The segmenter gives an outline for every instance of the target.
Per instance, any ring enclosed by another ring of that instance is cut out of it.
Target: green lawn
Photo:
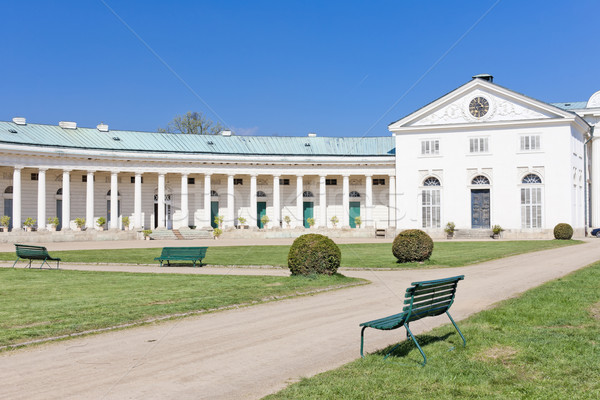
[[[362,281],[338,275],[313,277],[223,276],[70,271],[66,270],[12,269],[0,268],[0,346],[37,339],[142,321],[153,317],[204,310],[209,310],[233,305],[267,301],[280,296],[290,296],[328,287],[354,284]]]
[[[518,298],[505,301],[492,310],[481,312],[458,324],[467,339],[467,347],[462,349],[460,339],[450,324],[418,337],[428,357],[428,364],[423,369],[416,364],[422,360],[414,345],[406,343],[400,346],[392,362],[383,361],[382,355],[372,355],[332,371],[321,374],[293,385],[267,399],[453,399],[600,399],[600,262],[585,269],[527,292]],[[403,339],[404,329],[387,333]],[[357,325],[356,354],[359,350],[359,330]],[[457,350],[448,353],[449,346],[456,346]]]
[[[517,254],[582,243],[579,241],[539,240],[537,241],[494,241],[472,242],[443,242],[435,243],[431,259],[423,264],[414,263],[398,264],[392,254],[390,243],[363,244],[345,244],[339,245],[342,251],[342,267],[357,268],[394,268],[433,267],[446,266],[453,267],[476,263]],[[287,256],[290,246],[234,246],[230,247],[209,247],[204,263],[215,265],[262,265],[287,266]],[[160,256],[161,248],[139,249],[90,250],[66,251],[53,251],[49,248],[51,255],[59,257],[65,262],[155,264],[154,258]],[[0,253],[0,260],[15,260],[15,252],[10,253]]]

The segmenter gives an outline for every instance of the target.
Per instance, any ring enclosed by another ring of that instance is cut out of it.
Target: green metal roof
[[[579,109],[585,109],[587,106],[587,101],[582,101],[584,102],[570,102],[552,103],[550,104],[554,106],[562,109],[566,111],[574,110]]]
[[[384,137],[288,137],[266,136],[243,136],[195,135],[113,130],[105,133],[93,128],[64,129],[58,126],[38,124],[17,125],[13,122],[0,121],[0,144],[5,143],[49,147],[123,151],[200,153],[210,154],[269,155],[304,156],[393,156],[395,152],[394,136]]]

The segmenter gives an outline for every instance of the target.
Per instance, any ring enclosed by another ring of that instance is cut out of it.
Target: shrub
[[[451,222],[448,222],[444,230],[448,235],[453,235],[455,231],[455,223]]]
[[[430,236],[421,230],[413,229],[400,232],[393,241],[392,251],[399,263],[419,261],[424,261],[430,258],[433,250],[433,242]]]
[[[85,218],[76,218],[74,221],[76,225],[78,228],[82,228],[84,227],[86,222]]]
[[[10,223],[10,219],[12,219],[8,216],[4,215],[5,216],[0,217],[0,226],[7,227],[8,227]]]
[[[55,229],[59,224],[60,222],[58,217],[49,217],[47,220],[48,224],[54,227]]]
[[[247,218],[241,217],[236,218],[238,219],[239,225],[245,225],[247,220],[245,219]]]
[[[569,240],[572,238],[573,234],[573,229],[569,224],[565,223],[560,223],[555,226],[554,231],[554,235],[555,239],[562,240]]]
[[[220,215],[215,215],[214,220],[214,224],[217,225],[218,228],[220,228],[223,223],[224,219],[224,216]]]
[[[143,233],[144,237],[148,237],[151,233],[152,235],[152,230],[148,229],[147,230],[143,230]]]
[[[330,220],[334,228],[335,227],[336,227],[339,222],[339,220],[337,216],[333,216]]]
[[[260,219],[261,222],[264,228],[266,228],[268,223],[271,221],[267,215],[263,215]]]
[[[223,232],[222,229],[218,228],[214,228],[212,233],[215,239],[216,238],[217,238],[221,236]]]
[[[284,218],[284,221],[289,228],[291,221],[291,217],[288,215],[287,214]]]
[[[96,222],[96,224],[98,227],[102,227],[106,223],[106,219],[103,217],[99,217]]]
[[[360,228],[361,224],[362,224],[362,220],[360,216],[356,216],[354,220],[355,221],[355,225]]]
[[[505,230],[499,225],[494,225],[492,228],[493,233],[494,235],[498,235]]]
[[[315,219],[311,217],[309,217],[308,219],[307,217],[307,221],[306,219],[308,225],[310,226],[308,227],[313,227],[315,224]]]
[[[31,228],[36,224],[36,220],[30,217],[29,217],[24,221],[23,225],[27,227]]]
[[[130,217],[128,216],[123,216],[122,219],[122,223],[124,228],[128,228],[130,224]]]
[[[341,252],[338,246],[329,238],[323,235],[317,234],[305,234],[296,239],[290,248],[288,256],[288,267],[293,275],[325,274],[330,275],[335,274],[340,265],[341,259]]]

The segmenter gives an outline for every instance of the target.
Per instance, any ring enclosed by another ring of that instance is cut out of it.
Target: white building
[[[586,225],[600,226],[600,143],[593,136],[593,126],[600,122],[600,92],[595,93],[588,102],[547,104],[494,84],[490,75],[482,75],[389,126],[390,136],[373,138],[291,137],[207,136],[121,131],[113,131],[101,123],[96,129],[79,127],[73,122],[61,122],[58,126],[31,124],[21,117],[10,122],[0,122],[0,192],[3,198],[0,214],[11,216],[11,226],[17,230],[28,216],[37,220],[38,230],[46,229],[47,218],[58,216],[63,230],[74,228],[74,218],[85,218],[88,229],[95,229],[98,217],[107,218],[109,229],[122,229],[122,216],[130,216],[130,225],[136,228],[210,228],[216,214],[223,216],[225,228],[239,224],[239,217],[245,218],[250,226],[262,226],[260,215],[269,216],[268,228],[289,226],[306,226],[308,218],[314,218],[316,227],[333,227],[332,217],[339,218],[338,227],[355,227],[355,216],[361,216],[363,227],[422,228],[439,237],[448,221],[454,222],[460,231],[486,230],[496,224],[504,227],[506,237],[547,237],[558,222],[569,222],[581,236]]]

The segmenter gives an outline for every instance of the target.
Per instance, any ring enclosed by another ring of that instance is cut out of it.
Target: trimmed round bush
[[[297,238],[293,243],[289,251],[288,258],[288,267],[293,275],[300,275],[323,274],[331,275],[335,274],[340,265],[341,259],[341,252],[339,248],[331,239],[326,236],[318,234],[306,234]]]
[[[554,228],[554,235],[555,239],[562,240],[569,240],[572,238],[573,234],[573,229],[569,224],[565,223],[558,223]]]
[[[392,251],[399,263],[422,261],[428,260],[432,254],[433,248],[433,241],[428,234],[421,230],[415,229],[406,230],[398,234],[394,240],[392,246]]]

